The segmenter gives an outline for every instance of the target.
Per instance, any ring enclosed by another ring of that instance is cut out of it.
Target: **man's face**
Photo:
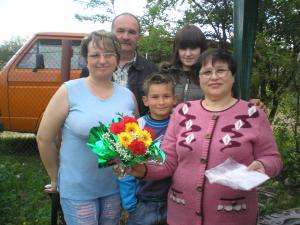
[[[138,23],[135,18],[132,17],[128,15],[124,15],[119,17],[115,20],[115,21],[112,28],[112,33],[114,33],[120,42],[122,51],[130,53],[135,52],[137,44],[139,40],[139,28]]]

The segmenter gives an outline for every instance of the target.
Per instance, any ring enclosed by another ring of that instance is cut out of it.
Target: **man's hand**
[[[260,99],[250,99],[249,101],[255,105],[259,107],[266,113],[267,111],[267,109],[263,102],[260,101]]]

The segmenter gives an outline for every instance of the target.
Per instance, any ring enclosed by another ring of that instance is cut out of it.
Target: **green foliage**
[[[84,1],[78,0],[74,0],[74,2],[81,3],[84,7],[84,9],[88,11],[88,14],[86,15],[79,14],[75,14],[75,18],[76,18],[80,21],[93,21],[94,23],[98,22],[103,23],[109,21],[113,20],[112,19],[115,15],[115,8],[114,10],[115,5],[115,1],[113,0],[91,0],[83,2]]]
[[[300,203],[299,193],[300,183],[300,156],[299,152],[296,152],[293,143],[293,134],[289,132],[281,125],[280,126],[282,127],[274,129],[274,133],[276,137],[276,140],[280,150],[283,163],[283,168],[279,176],[268,181],[263,187],[259,188],[260,200],[259,198],[260,206],[260,211],[262,215],[267,215],[276,212],[278,212],[289,209],[299,207]]]
[[[299,192],[296,187],[292,188],[291,187],[287,187],[285,184],[280,182],[276,179],[269,180],[266,184],[259,188],[259,208],[260,214],[261,216],[273,214],[271,213],[279,213],[282,211],[295,208],[298,208],[300,204]]]
[[[296,120],[295,116],[298,110],[295,103],[296,99],[292,98],[290,94],[286,94],[283,98],[283,100],[279,107],[278,112],[274,120],[273,125],[273,132],[276,137],[276,140],[280,150],[282,157],[284,165],[283,171],[281,173],[280,177],[281,181],[287,185],[293,186],[294,185],[300,187],[300,154],[295,147],[296,145],[297,138],[294,132],[294,129],[296,124]]]
[[[43,186],[48,182],[48,178],[43,168],[36,149],[26,149],[26,153],[23,148],[18,151],[12,151],[8,148],[4,148],[5,144],[8,146],[12,146],[9,140],[3,141],[3,138],[1,141],[0,155],[1,159],[0,166],[0,215],[1,213],[0,224],[11,225],[21,224],[34,225],[46,225],[50,224],[50,205],[51,207],[50,198],[43,191]]]
[[[287,93],[282,97],[282,101],[278,108],[278,112],[273,122],[273,131],[279,150],[280,150],[283,163],[283,168],[280,175],[266,183],[260,190],[260,209],[262,214],[268,214],[291,208],[299,207],[300,201],[299,195],[300,185],[300,153],[295,149],[297,137],[295,136],[294,129],[296,121],[295,116],[297,110],[295,102],[297,100]]]
[[[0,68],[3,68],[4,66],[8,61],[21,47],[25,41],[25,40],[19,37],[15,37],[17,38],[12,38],[12,39],[8,41],[3,41],[5,42],[1,45],[0,46]]]
[[[253,86],[251,87],[252,93],[258,94],[264,101],[269,102],[275,94],[282,94],[287,91],[286,87],[291,83],[291,78],[295,76],[296,72],[296,55],[283,43],[279,41],[272,40],[264,33],[258,33],[256,40],[253,73],[253,78],[252,82]],[[272,91],[267,94],[267,90]],[[263,85],[259,82],[264,82],[264,85]]]
[[[150,29],[148,35],[141,38],[139,44],[139,51],[143,53],[147,53],[148,54],[148,58],[153,62],[158,63],[162,61],[167,60],[170,55],[171,56],[173,43],[171,42],[170,41],[170,37],[168,33],[164,28],[163,26],[158,26]]]

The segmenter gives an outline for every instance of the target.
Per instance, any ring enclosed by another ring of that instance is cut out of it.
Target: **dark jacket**
[[[144,105],[142,100],[143,92],[142,88],[144,80],[145,80],[146,76],[156,71],[157,71],[157,69],[153,63],[138,55],[137,54],[136,60],[129,69],[128,74],[128,88],[132,91],[135,96],[137,100],[139,112],[141,117],[142,116],[144,115],[148,112],[148,108]],[[88,74],[88,69],[85,67],[82,71],[80,75],[80,77],[87,77],[89,73]]]
[[[177,99],[177,104],[187,101],[196,100],[201,99],[203,96],[202,90],[201,90],[199,82],[199,78],[198,74],[200,69],[199,64],[195,64],[192,69],[192,71],[183,71],[180,67],[176,66],[174,66],[169,62],[162,62],[159,67],[160,72],[169,74],[174,77],[175,83],[176,81],[175,90],[175,94],[178,98]]]
[[[128,74],[128,87],[134,94],[137,100],[140,116],[144,115],[148,112],[148,108],[143,104],[142,98],[143,94],[144,94],[142,89],[143,83],[146,77],[150,74],[156,71],[157,71],[157,69],[153,63],[138,55],[136,58],[136,60],[133,64],[129,69]]]
[[[175,89],[175,95],[178,95],[177,104],[187,101],[196,100],[203,98],[203,94],[199,84],[195,84],[192,80],[191,76],[190,76],[189,72],[184,72],[182,71],[179,77],[176,82]]]

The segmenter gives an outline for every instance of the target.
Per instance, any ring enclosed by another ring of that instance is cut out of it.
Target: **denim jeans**
[[[60,202],[62,207],[65,221],[67,225],[118,225],[120,220],[121,212],[121,202],[119,193],[112,195],[103,197],[91,200],[83,200],[85,201],[77,200],[72,200],[64,198],[60,198]]]
[[[167,224],[166,220],[167,216],[167,202],[165,201],[157,201],[159,202],[153,201],[145,201],[139,200],[139,202],[135,210],[129,213],[128,217],[128,221],[127,225],[165,225]]]

